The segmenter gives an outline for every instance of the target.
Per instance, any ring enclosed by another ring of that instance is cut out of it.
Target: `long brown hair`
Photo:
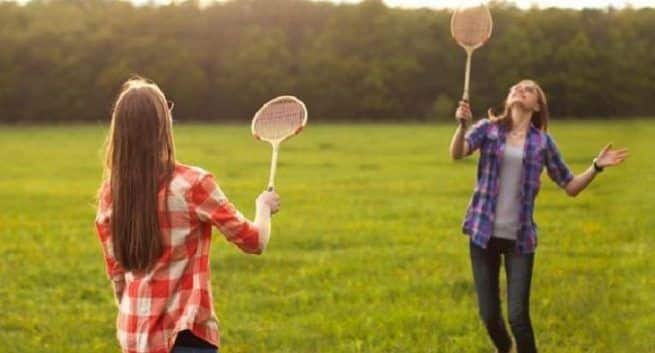
[[[126,271],[142,272],[151,269],[163,252],[163,241],[159,221],[158,194],[162,186],[167,187],[175,167],[175,154],[170,113],[165,96],[157,85],[140,77],[135,77],[125,82],[113,106],[111,125],[106,144],[104,179],[110,188],[112,213],[111,222],[111,236],[115,258]]]
[[[549,118],[549,110],[546,96],[543,90],[535,81],[529,80],[522,80],[517,84],[528,84],[532,85],[536,88],[539,107],[539,111],[533,111],[531,119],[532,124],[537,128],[543,131],[547,131]],[[492,109],[489,109],[488,114],[490,120],[504,125],[511,129],[512,124],[511,113],[511,107],[506,99],[502,113],[498,115],[494,114]]]

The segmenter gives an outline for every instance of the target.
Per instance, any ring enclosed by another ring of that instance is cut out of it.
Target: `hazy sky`
[[[559,0],[513,0],[514,3],[523,8],[527,8],[537,4],[540,7],[564,7],[573,8],[596,7],[604,8],[610,6],[621,8],[630,3],[634,7],[655,7],[655,0]],[[410,7],[431,7],[433,8],[456,7],[461,3],[461,0],[384,0],[387,5],[391,6]],[[331,1],[337,3],[357,3],[361,0],[320,0],[323,1]],[[140,4],[152,2],[153,0],[130,0],[135,3]],[[175,0],[155,0],[153,2],[165,4]],[[201,0],[201,2],[209,2],[213,0]]]
[[[604,8],[611,6],[618,8],[622,8],[629,4],[634,7],[655,7],[655,0],[508,0],[523,8],[527,8],[536,5],[542,8],[547,7],[583,8],[588,7]],[[444,8],[454,8],[463,1],[459,0],[382,0],[389,6],[414,8],[421,7]],[[167,4],[173,1],[180,1],[178,0],[124,0],[139,4],[152,3]],[[316,1],[329,1],[337,3],[356,3],[362,0],[313,0]],[[224,1],[222,0],[199,0],[202,3],[217,1]],[[29,0],[13,0],[23,4]],[[6,0],[0,0],[1,2]]]
[[[630,4],[635,7],[651,7],[655,6],[655,0],[633,0],[629,1],[623,0],[538,0],[515,0],[514,3],[521,7],[525,8],[534,5],[541,7],[567,7],[572,8],[595,7],[605,7],[609,6],[620,7]],[[386,4],[390,6],[413,7],[433,7],[437,8],[450,7],[455,7],[462,1],[458,0],[384,0]],[[359,2],[359,0],[331,0],[334,2],[339,2],[348,3]]]

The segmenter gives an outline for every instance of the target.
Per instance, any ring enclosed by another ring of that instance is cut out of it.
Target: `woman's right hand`
[[[455,116],[458,121],[462,124],[467,125],[471,122],[472,118],[472,114],[469,103],[465,101],[461,101],[460,100],[458,109],[456,111]]]
[[[278,194],[274,191],[264,191],[258,196],[256,200],[256,204],[258,208],[264,206],[270,209],[270,214],[274,214],[278,212],[280,207],[280,198]]]

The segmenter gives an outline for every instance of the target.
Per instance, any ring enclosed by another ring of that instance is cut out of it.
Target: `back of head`
[[[114,104],[110,131],[107,138],[105,164],[105,178],[109,180],[112,204],[112,239],[115,256],[123,268],[129,271],[146,271],[152,267],[161,254],[163,249],[161,231],[159,223],[158,194],[162,187],[167,186],[175,167],[174,148],[170,114],[165,96],[156,84],[141,78],[132,78],[125,83]]]

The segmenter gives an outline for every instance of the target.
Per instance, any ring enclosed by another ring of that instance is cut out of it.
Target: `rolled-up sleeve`
[[[259,235],[259,231],[253,223],[243,216],[227,198],[215,181],[211,174],[207,174],[194,184],[191,191],[191,200],[195,211],[200,221],[211,224],[219,229],[226,239],[236,245],[245,252],[250,253],[261,253],[261,249]]]
[[[574,176],[563,159],[559,150],[555,142],[549,134],[545,134],[546,138],[545,155],[545,163],[549,177],[558,185],[563,188],[574,178]]]
[[[481,148],[486,138],[488,128],[490,124],[489,119],[482,119],[474,124],[470,130],[466,133],[465,140],[467,142],[469,149],[469,154],[470,154]]]

